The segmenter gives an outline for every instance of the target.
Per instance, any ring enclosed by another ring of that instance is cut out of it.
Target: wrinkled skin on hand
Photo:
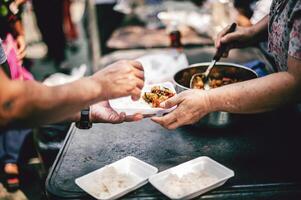
[[[168,114],[162,117],[152,117],[152,120],[157,123],[168,129],[172,130],[184,125],[189,125],[195,123],[211,111],[210,109],[210,105],[206,91],[194,89],[195,90],[188,90],[181,93],[169,99],[160,105],[164,108],[171,108],[177,106],[175,110]]]

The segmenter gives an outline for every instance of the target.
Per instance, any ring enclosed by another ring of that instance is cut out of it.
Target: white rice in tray
[[[164,190],[169,194],[175,198],[179,198],[183,196],[185,196],[202,189],[214,183],[218,180],[218,178],[208,174],[203,171],[199,171],[201,172],[194,172],[188,173],[180,177],[178,175],[174,174],[169,174],[165,180],[165,182],[163,190]]]
[[[132,175],[127,174],[119,173],[117,171],[114,167],[110,166],[111,167],[106,167],[101,171],[99,175],[95,175],[95,179],[93,181],[93,185],[90,189],[90,191],[94,193],[98,198],[102,199],[106,199],[119,193],[125,190],[135,184],[135,177]]]

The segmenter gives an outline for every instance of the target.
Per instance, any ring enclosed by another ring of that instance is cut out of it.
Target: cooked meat
[[[192,83],[193,87],[193,89],[204,89],[204,85],[203,78],[200,76],[196,76],[193,81],[193,85]]]
[[[215,88],[230,84],[238,82],[240,82],[241,81],[235,78],[223,77],[218,73],[214,73],[210,78],[209,80],[209,84],[210,88]],[[203,77],[200,76],[196,76],[193,81],[192,85],[192,89],[204,89],[205,83],[204,85]]]
[[[151,92],[145,92],[143,96],[142,97],[146,102],[152,105],[152,107],[160,107],[160,103],[165,101],[175,95],[175,93],[169,89],[164,87],[156,86],[155,86],[151,88]]]

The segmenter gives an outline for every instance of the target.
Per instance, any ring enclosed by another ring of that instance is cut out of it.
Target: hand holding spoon
[[[205,72],[201,73],[197,73],[192,76],[190,80],[190,88],[193,88],[194,82],[195,81],[197,77],[201,77],[202,80],[204,84],[207,82],[211,69],[215,66],[216,62],[221,58],[227,47],[226,45],[221,45],[220,48],[218,48],[213,58],[213,59],[208,67]],[[237,24],[235,23],[233,23],[228,30],[225,35],[231,33],[235,31]]]

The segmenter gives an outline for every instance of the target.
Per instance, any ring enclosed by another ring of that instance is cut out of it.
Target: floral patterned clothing
[[[269,18],[269,25],[268,34],[269,38],[268,45],[269,50],[273,57],[277,66],[278,71],[287,71],[287,63],[288,55],[301,60],[301,0],[273,0],[271,7]]]

